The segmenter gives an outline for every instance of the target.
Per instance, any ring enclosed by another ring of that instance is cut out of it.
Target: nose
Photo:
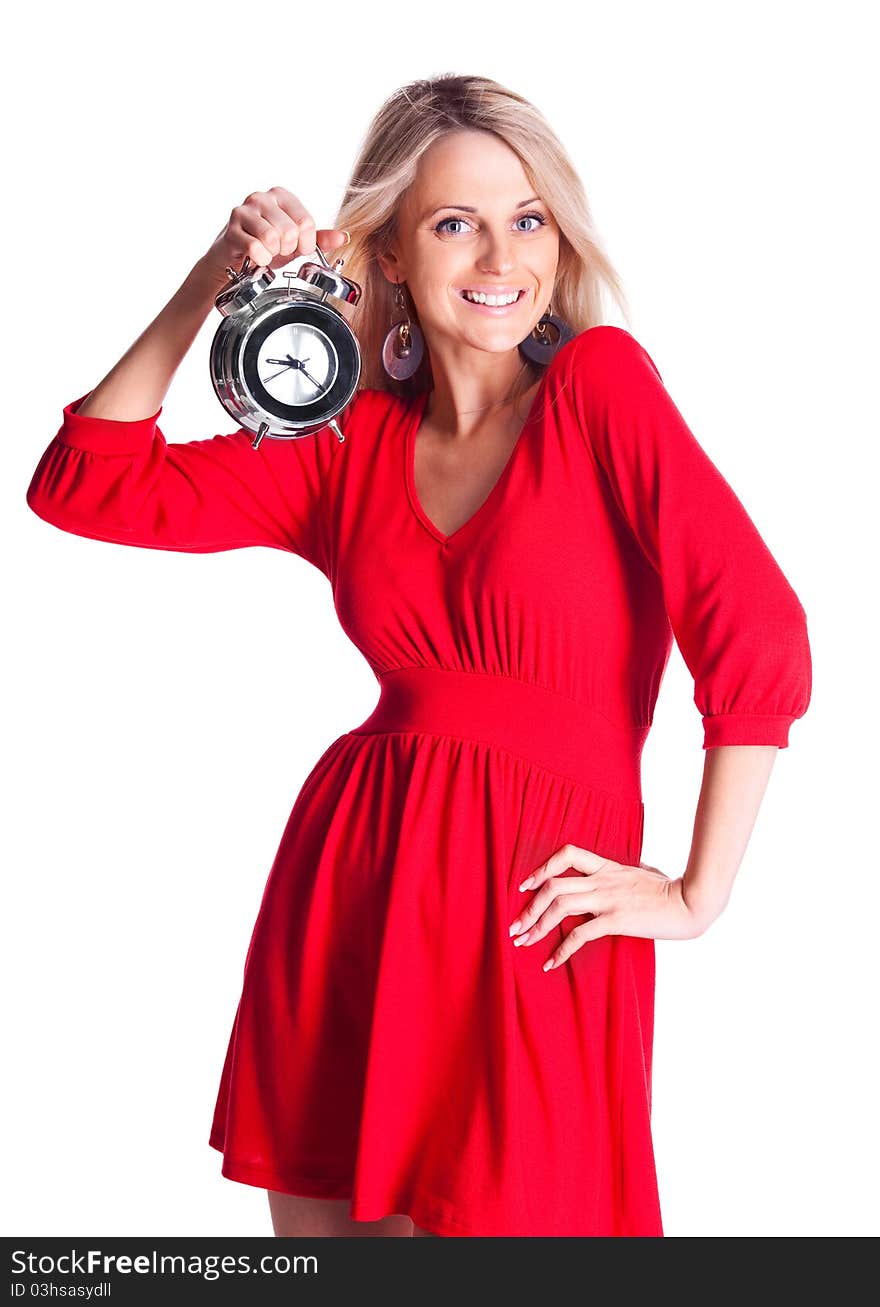
[[[510,238],[506,233],[493,233],[487,230],[484,234],[478,265],[481,271],[494,275],[500,275],[507,274],[514,265],[511,249]]]

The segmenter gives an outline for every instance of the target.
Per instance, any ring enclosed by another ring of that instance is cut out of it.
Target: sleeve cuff
[[[788,747],[789,727],[796,717],[791,715],[714,714],[702,716],[704,731],[703,749],[729,745],[772,745],[782,749]]]
[[[128,421],[78,414],[77,409],[91,391],[63,407],[63,421],[56,438],[60,443],[78,449],[101,454],[129,455],[148,451],[152,443],[158,418],[162,412],[162,406],[150,417]]]

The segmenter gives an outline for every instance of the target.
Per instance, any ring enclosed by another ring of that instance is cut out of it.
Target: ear
[[[387,252],[377,256],[377,261],[383,273],[388,281],[392,283],[400,282],[405,280],[402,267],[399,259],[397,255],[392,249]]]

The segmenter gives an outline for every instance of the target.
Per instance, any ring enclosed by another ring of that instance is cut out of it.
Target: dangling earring
[[[530,362],[542,365],[550,362],[561,347],[574,337],[575,333],[571,326],[562,318],[552,313],[552,302],[529,335],[519,345],[520,354]]]
[[[410,320],[400,283],[395,283],[395,305],[402,312],[406,312],[406,320],[395,323],[385,337],[382,350],[382,364],[387,374],[395,380],[404,381],[412,377],[421,363],[424,353],[424,339],[418,324]]]

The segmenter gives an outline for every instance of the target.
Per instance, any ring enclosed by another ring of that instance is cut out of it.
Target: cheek
[[[472,259],[464,249],[435,238],[434,244],[427,247],[420,255],[413,268],[415,274],[421,283],[435,290],[440,287],[448,287],[460,283],[461,279],[473,266]]]
[[[439,274],[435,268],[428,278],[421,283],[421,299],[428,315],[448,316],[457,296],[456,287],[465,281],[465,270],[445,270]]]
[[[545,278],[549,285],[555,281],[559,271],[559,266],[558,247],[548,258],[546,268],[546,274]]]

